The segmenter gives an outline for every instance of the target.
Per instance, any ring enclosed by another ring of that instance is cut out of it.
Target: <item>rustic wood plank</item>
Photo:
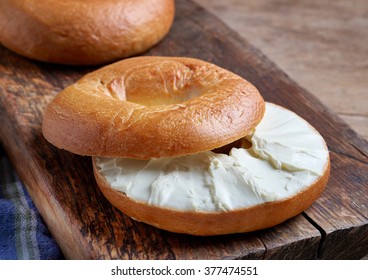
[[[359,259],[368,254],[368,227],[367,223],[368,213],[368,201],[367,197],[368,191],[368,175],[367,164],[332,152],[331,155],[332,165],[330,183],[331,187],[326,189],[324,195],[306,211],[306,215],[316,222],[322,233],[322,239],[323,241],[319,250],[319,257],[322,259]],[[345,238],[349,239],[345,242],[341,241]]]
[[[132,220],[121,213],[109,204],[98,189],[92,176],[90,159],[59,150],[46,142],[41,133],[42,112],[46,105],[58,91],[93,69],[62,66],[40,63],[19,57],[4,48],[0,48],[0,100],[1,140],[14,165],[54,236],[67,258],[88,259],[199,259],[276,259],[307,259],[328,256],[333,244],[329,240],[329,236],[337,238],[341,248],[348,245],[348,239],[360,238],[362,250],[353,256],[349,250],[342,250],[337,257],[358,257],[367,247],[366,239],[361,237],[367,226],[366,206],[362,201],[366,194],[367,178],[367,143],[308,93],[291,80],[261,53],[204,10],[189,1],[177,1],[177,13],[174,25],[167,38],[150,51],[147,55],[193,56],[210,61],[229,69],[248,79],[258,87],[266,99],[294,110],[313,124],[323,135],[336,156],[333,165],[334,178],[314,207],[307,211],[305,215],[300,215],[272,229],[251,233],[202,238],[165,232]],[[357,208],[352,207],[351,192],[339,183],[341,179],[348,186],[360,191],[361,196]],[[355,211],[356,219],[347,221],[344,227],[328,219],[339,217],[346,211],[350,214]],[[336,191],[348,199],[345,204],[337,204]],[[345,176],[337,171],[339,160],[345,162]],[[325,201],[329,201],[331,207],[338,205],[334,212],[323,206]],[[359,162],[361,169],[354,170]]]

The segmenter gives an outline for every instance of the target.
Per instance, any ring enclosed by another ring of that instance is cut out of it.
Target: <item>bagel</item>
[[[120,58],[132,56],[144,52],[157,43],[167,34],[172,24],[174,16],[174,0],[106,0],[102,1],[98,0],[85,1],[81,0],[46,0],[42,1],[36,0],[23,1],[19,0],[1,0],[0,5],[0,43],[11,50],[26,57],[46,62],[81,65],[95,65],[114,61]]]
[[[42,129],[45,137],[48,141],[58,147],[80,155],[145,159],[168,157],[175,157],[193,154],[220,147],[252,133],[257,124],[261,121],[265,109],[264,100],[254,86],[239,76],[215,65],[198,59],[174,57],[134,57],[109,65],[87,75],[58,94],[45,110]]]
[[[228,155],[215,153],[210,151],[178,158],[142,160],[118,158],[93,158],[93,167],[96,180],[102,192],[110,202],[124,213],[136,220],[173,232],[207,236],[254,231],[274,226],[302,212],[316,200],[326,186],[330,172],[329,152],[321,135],[303,119],[291,111],[271,103],[266,103],[266,114],[251,136],[246,137],[252,143],[251,147],[234,147]]]
[[[204,236],[249,232],[274,226],[302,212],[316,200],[326,186],[330,172],[330,161],[328,148],[322,136],[305,120],[290,110],[274,104],[265,102],[255,87],[244,79],[215,65],[194,58],[166,57],[138,57],[124,60],[104,67],[87,75],[58,94],[45,110],[42,128],[45,138],[56,146],[77,154],[91,156],[94,175],[98,186],[110,203],[132,218],[164,230],[180,233]]]

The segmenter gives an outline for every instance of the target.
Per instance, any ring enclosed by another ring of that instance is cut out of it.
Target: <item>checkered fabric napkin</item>
[[[36,208],[29,196],[24,186],[15,173],[1,146],[0,147],[0,259],[5,260],[28,259],[36,259],[40,260],[51,259],[63,259],[63,256],[58,246],[45,225]]]

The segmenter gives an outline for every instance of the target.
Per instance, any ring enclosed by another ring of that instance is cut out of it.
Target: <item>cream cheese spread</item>
[[[291,111],[271,103],[266,103],[266,111],[262,120],[248,139],[252,144],[251,148],[232,148],[229,154],[219,154],[209,151],[182,157],[145,160],[140,160],[124,158],[96,158],[96,164],[99,171],[113,188],[124,193],[131,198],[155,205],[179,210],[202,211],[225,211],[248,207],[289,197],[307,187],[320,177],[327,166],[329,158],[328,151],[324,140],[318,132],[303,119]]]

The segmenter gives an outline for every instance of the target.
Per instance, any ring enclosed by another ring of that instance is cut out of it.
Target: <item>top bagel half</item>
[[[91,0],[87,1],[81,0],[46,0],[42,1],[36,0],[23,1],[19,0],[0,0],[0,43],[17,53],[30,58],[46,62],[82,65],[95,65],[105,63],[144,52],[162,39],[168,32],[172,24],[174,16],[174,0]]]
[[[212,64],[197,59],[173,57],[137,57],[124,60],[104,67],[85,76],[79,81],[60,92],[45,110],[43,125],[43,133],[46,139],[57,147],[82,155],[113,157],[124,157],[142,159],[183,156],[217,148],[225,145],[252,133],[257,124],[261,121],[265,110],[264,100],[252,84],[235,74]]]

